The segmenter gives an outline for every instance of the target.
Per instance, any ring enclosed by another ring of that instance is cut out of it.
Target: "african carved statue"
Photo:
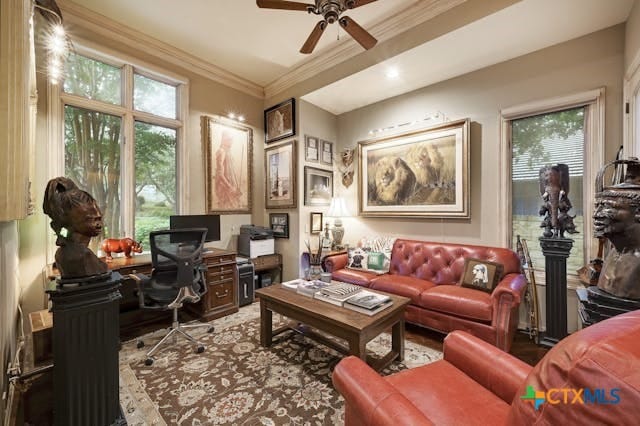
[[[103,225],[101,212],[94,198],[88,193],[78,188],[72,180],[64,177],[59,177],[50,180],[47,185],[44,197],[43,210],[51,219],[51,227],[57,235],[56,245],[59,247],[55,255],[56,265],[63,279],[88,277],[104,274],[108,272],[107,264],[99,259],[88,247],[91,238],[100,235]]]
[[[567,164],[558,164],[553,166],[543,166],[540,170],[539,177],[540,192],[543,202],[538,214],[544,217],[540,226],[544,228],[543,237],[558,237],[563,238],[565,232],[572,233],[577,233],[572,217],[568,212],[573,207],[568,197],[569,189],[569,169]]]
[[[617,160],[604,166],[599,172],[596,181],[596,209],[593,216],[594,222],[594,236],[607,238],[611,242],[612,246],[604,261],[597,286],[601,289],[615,296],[628,299],[640,300],[640,161],[633,159],[627,160]],[[608,187],[604,187],[603,182],[604,173],[609,166],[627,165],[624,182]]]

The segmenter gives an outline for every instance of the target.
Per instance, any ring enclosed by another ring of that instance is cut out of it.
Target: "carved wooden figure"
[[[565,232],[573,233],[577,233],[573,220],[574,216],[570,216],[568,212],[573,207],[568,197],[569,189],[569,167],[565,164],[558,164],[553,166],[544,166],[540,169],[539,178],[540,193],[543,200],[543,203],[539,211],[540,215],[544,216],[541,227],[545,228],[543,235],[545,237],[559,237],[563,238]]]

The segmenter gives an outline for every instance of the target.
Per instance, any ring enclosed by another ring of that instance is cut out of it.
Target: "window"
[[[583,243],[585,233],[583,217],[583,196],[584,148],[585,141],[584,130],[585,106],[572,109],[516,119],[511,121],[512,160],[511,166],[512,182],[512,247],[516,246],[517,234],[527,240],[533,265],[538,266],[544,265],[544,257],[537,239],[542,235],[541,221],[543,217],[538,214],[542,202],[540,192],[539,173],[542,166],[563,163],[569,165],[569,191],[567,195],[573,206],[569,214],[576,217],[573,220],[578,232],[574,234],[565,233],[565,237],[575,240],[567,262],[567,271],[574,272],[585,264]]]
[[[640,55],[638,55],[629,68],[624,80],[625,117],[624,124],[624,135],[625,157],[640,157]]]
[[[570,215],[576,215],[574,221],[578,234],[564,234],[575,241],[567,263],[568,283],[570,287],[578,284],[576,270],[596,256],[597,242],[593,237],[593,211],[596,174],[604,162],[604,88],[587,92],[511,107],[501,111],[500,185],[499,192],[499,238],[505,246],[515,248],[516,235],[520,235],[528,240],[534,266],[537,271],[536,281],[544,284],[544,261],[538,241],[543,231],[540,225],[542,218],[538,214],[542,201],[539,188],[539,172],[541,165],[563,163],[569,164],[570,178],[569,198],[573,206]]]
[[[58,145],[64,148],[64,154],[58,156],[64,165],[64,174],[96,198],[104,217],[104,234],[92,240],[92,249],[96,250],[102,238],[120,238],[131,235],[148,249],[148,235],[151,230],[169,228],[169,216],[185,209],[179,189],[180,163],[184,134],[182,121],[186,99],[186,82],[179,78],[167,78],[165,74],[155,73],[125,61],[79,48],[67,60],[65,78],[61,88],[55,87],[60,100],[63,141]]]

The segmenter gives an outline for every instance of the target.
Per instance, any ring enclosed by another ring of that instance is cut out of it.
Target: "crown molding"
[[[85,28],[97,34],[108,38],[129,47],[144,51],[156,57],[202,76],[260,99],[264,99],[264,91],[263,87],[181,50],[131,28],[120,24],[104,16],[68,0],[58,0],[57,4],[63,13],[65,22]]]
[[[293,67],[289,72],[265,86],[264,90],[266,98],[270,98],[285,90],[303,81],[337,65],[361,53],[363,48],[354,40],[350,38],[337,45],[330,45],[317,54]],[[369,31],[380,42],[388,40],[411,28],[437,16],[467,1],[468,0],[421,0],[404,10],[372,26]]]

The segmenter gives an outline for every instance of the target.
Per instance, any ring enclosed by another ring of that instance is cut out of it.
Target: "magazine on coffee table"
[[[317,280],[310,281],[304,281],[300,282],[297,286],[297,292],[306,296],[313,297],[315,293],[331,285],[331,284],[323,281]]]
[[[341,283],[336,283],[324,289],[319,291],[314,294],[314,298],[329,303],[333,304],[337,306],[343,306],[344,302],[351,297],[358,293],[361,289],[361,287],[357,286],[359,288],[350,288],[346,289],[341,287],[343,287]],[[336,286],[341,286],[337,289]]]
[[[373,309],[369,309],[360,307],[346,302],[342,306],[351,310],[371,316],[375,314],[388,308],[393,305],[393,300],[388,300],[390,301],[385,302]]]
[[[348,307],[352,307],[352,306],[367,310],[373,310],[391,301],[391,297],[377,293],[371,292],[367,290],[362,290],[355,295],[349,298],[345,302],[345,306]]]

